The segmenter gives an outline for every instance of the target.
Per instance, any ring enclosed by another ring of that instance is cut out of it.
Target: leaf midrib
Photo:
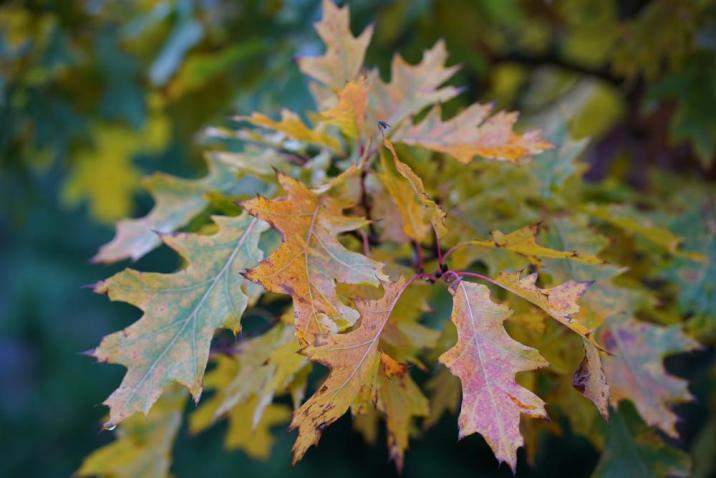
[[[193,322],[192,339],[192,357],[194,373],[194,378],[196,378],[198,368],[196,350],[196,320],[194,320],[205,301],[210,294],[220,278],[226,271],[233,262],[238,252],[256,223],[258,219],[254,218],[249,224],[229,257],[220,270],[211,282],[211,284],[204,293],[190,315],[185,319],[182,325],[168,344],[164,348],[157,358],[156,358],[137,384],[133,387],[131,392],[125,401],[130,402],[134,397],[157,365],[173,346],[184,331],[189,322]]]

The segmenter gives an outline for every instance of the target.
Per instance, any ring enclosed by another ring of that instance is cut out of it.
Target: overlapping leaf
[[[583,394],[587,398],[593,402],[603,417],[608,419],[608,411],[610,392],[606,375],[601,357],[600,352],[591,342],[583,339],[583,344],[585,352],[584,358],[575,372],[572,381],[573,386]]]
[[[360,136],[364,128],[366,110],[368,98],[368,92],[365,79],[361,78],[350,82],[339,92],[337,104],[331,108],[321,111],[318,117],[323,123],[336,125],[347,137],[354,139]]]
[[[509,309],[493,302],[486,286],[462,282],[457,285],[453,294],[453,310],[451,318],[458,330],[458,343],[439,358],[462,382],[463,398],[459,420],[460,437],[479,432],[491,447],[500,462],[506,462],[514,472],[516,468],[517,450],[524,442],[519,427],[521,414],[542,418],[546,417],[544,402],[530,391],[515,383],[516,373],[545,367],[547,363],[537,351],[513,340],[504,329],[503,322],[512,313]]]
[[[413,239],[418,241],[428,238],[435,230],[440,236],[445,230],[444,222],[445,214],[426,192],[421,179],[411,168],[399,159],[394,147],[390,141],[385,138],[384,145],[391,153],[392,161],[382,156],[381,162],[382,170],[379,177],[384,187],[388,191],[399,211],[402,219],[404,234]]]
[[[404,454],[407,447],[414,417],[423,417],[429,414],[428,401],[419,388],[411,378],[406,367],[396,362],[387,355],[382,355],[381,372],[378,377],[378,407],[385,414],[388,439],[388,446],[391,459],[395,462],[399,471],[403,470],[404,460]]]
[[[383,276],[380,264],[360,254],[348,251],[337,240],[338,234],[356,229],[367,223],[364,219],[342,215],[342,210],[352,204],[338,200],[327,193],[319,194],[307,188],[299,182],[280,173],[279,180],[287,195],[271,201],[261,196],[242,204],[252,214],[268,222],[282,233],[284,243],[264,261],[248,273],[247,277],[262,284],[267,290],[289,294],[293,299],[297,333],[300,339],[310,343],[315,335],[334,332],[338,326],[343,327],[355,323],[358,318],[358,313],[343,303],[336,294],[336,283],[378,285]],[[343,174],[353,174],[354,170]]]
[[[268,228],[265,223],[244,214],[237,217],[213,217],[219,229],[215,235],[183,234],[162,237],[167,245],[178,252],[189,263],[186,268],[172,274],[144,273],[128,269],[98,284],[94,290],[101,293],[107,293],[111,299],[126,302],[138,307],[144,311],[143,317],[128,328],[105,337],[92,354],[97,360],[121,364],[127,367],[127,372],[120,386],[104,403],[111,408],[107,426],[114,426],[129,416],[140,411],[146,413],[171,382],[179,382],[188,388],[197,401],[202,391],[202,379],[208,358],[210,342],[217,327],[228,327],[237,332],[240,328],[240,318],[248,303],[260,293],[260,288],[245,279],[239,274],[255,264],[263,257],[258,245],[260,234]]]
[[[522,277],[519,272],[502,272],[495,278],[494,282],[514,294],[524,299],[543,310],[561,323],[580,335],[591,340],[592,331],[588,325],[582,322],[576,314],[579,310],[578,300],[586,291],[593,282],[583,281],[569,281],[548,289],[542,289],[536,285],[538,275],[535,273]]]
[[[666,443],[652,430],[643,423],[632,409],[622,406],[617,413],[612,413],[608,425],[606,446],[593,474],[593,478],[607,478],[623,476],[638,478],[662,478],[685,477],[690,476],[690,466],[688,454]]]
[[[110,263],[129,258],[133,260],[137,260],[156,247],[161,244],[160,233],[167,234],[184,225],[207,206],[206,193],[210,191],[222,192],[227,190],[235,184],[236,166],[221,156],[211,156],[207,158],[209,170],[207,177],[197,180],[188,180],[162,174],[157,174],[146,179],[143,185],[154,199],[155,205],[148,215],[134,219],[126,219],[119,221],[116,227],[116,234],[112,241],[104,245],[93,258],[94,262]]]
[[[384,285],[384,294],[382,298],[374,301],[356,299],[356,305],[360,312],[361,321],[356,328],[348,333],[324,336],[319,344],[308,346],[303,352],[314,361],[317,361],[330,368],[330,373],[318,390],[294,414],[291,424],[291,429],[298,428],[298,436],[293,448],[295,462],[301,459],[308,449],[317,443],[320,438],[321,430],[338,419],[358,400],[364,402],[375,396],[380,360],[379,342],[383,331],[406,283],[403,278],[396,282]]]
[[[281,111],[281,117],[280,121],[276,121],[261,113],[254,113],[248,117],[241,117],[237,119],[244,119],[257,126],[273,130],[283,134],[291,139],[328,148],[333,151],[338,152],[342,149],[340,143],[336,138],[320,128],[309,128],[296,113],[285,109]]]

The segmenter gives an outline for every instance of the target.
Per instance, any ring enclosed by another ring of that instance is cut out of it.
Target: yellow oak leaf
[[[391,154],[392,161],[384,156],[381,156],[381,164],[382,170],[378,177],[392,198],[399,211],[403,221],[403,230],[407,236],[417,241],[421,241],[431,236],[434,230],[439,236],[445,233],[445,214],[440,208],[430,197],[425,190],[421,178],[407,165],[399,159],[392,143],[386,138],[384,144]]]
[[[365,116],[368,98],[368,95],[365,78],[361,78],[347,84],[338,94],[338,101],[336,105],[329,109],[319,112],[318,119],[322,122],[336,126],[348,137],[354,139],[360,136],[364,128]]]
[[[404,464],[404,453],[408,446],[409,437],[413,424],[413,417],[423,417],[429,415],[428,401],[422,392],[409,375],[406,367],[385,354],[381,354],[381,370],[378,377],[378,409],[385,414],[387,433],[388,447],[391,459],[395,461],[397,469],[401,472]]]
[[[537,154],[553,146],[542,138],[540,132],[535,130],[520,134],[514,132],[513,127],[517,119],[517,114],[501,112],[489,117],[492,106],[476,104],[467,108],[450,120],[442,121],[439,106],[434,107],[419,124],[407,127],[395,133],[394,140],[448,154],[466,165],[476,156],[487,158],[514,162],[525,157]]]
[[[121,384],[104,403],[111,408],[107,426],[113,426],[136,412],[148,412],[163,390],[173,382],[181,383],[189,389],[196,401],[202,392],[202,380],[208,359],[210,343],[216,329],[222,327],[240,330],[240,318],[249,302],[255,299],[261,291],[259,286],[248,281],[239,274],[258,263],[262,256],[258,243],[261,233],[268,228],[266,224],[245,214],[235,217],[212,217],[219,230],[214,235],[182,234],[161,237],[165,244],[180,254],[188,264],[186,268],[172,274],[146,273],[127,269],[98,284],[94,290],[109,295],[110,299],[135,305],[144,311],[142,318],[125,329],[107,336],[91,354],[100,361],[121,364],[128,368]]]
[[[178,385],[167,389],[148,415],[135,415],[124,422],[117,428],[115,441],[95,451],[86,457],[76,475],[82,477],[97,476],[110,478],[151,478],[170,477],[169,470],[171,462],[171,448],[181,425],[182,416],[187,394]]]
[[[437,424],[444,413],[447,412],[455,414],[458,408],[461,396],[460,382],[455,376],[451,374],[447,368],[441,367],[438,371],[426,384],[426,388],[429,392],[429,413],[423,424],[423,429],[427,429],[432,427]]]
[[[368,26],[358,37],[354,37],[350,28],[350,17],[348,7],[339,8],[330,0],[323,0],[322,6],[323,14],[321,21],[315,24],[315,28],[327,48],[323,55],[315,57],[304,57],[298,59],[298,64],[301,71],[308,76],[318,81],[335,92],[340,91],[348,83],[356,79],[362,67],[366,49],[372,36],[373,26]]]
[[[245,402],[238,405],[231,409],[228,414],[228,428],[225,438],[225,445],[227,449],[241,449],[248,455],[254,458],[265,460],[269,458],[272,447],[274,443],[274,438],[271,434],[271,427],[288,422],[291,416],[291,409],[284,405],[269,404],[263,411],[259,422],[252,425],[256,408],[261,406],[258,397],[254,396]]]
[[[276,121],[261,113],[254,113],[248,117],[240,117],[237,119],[243,119],[257,126],[277,131],[296,141],[300,141],[325,147],[337,152],[341,152],[341,145],[337,138],[319,129],[312,129],[307,126],[298,115],[284,108],[281,112],[281,121]]]
[[[63,201],[73,207],[84,200],[88,202],[91,214],[97,219],[104,222],[112,222],[128,215],[132,209],[133,196],[140,184],[140,173],[133,163],[133,155],[143,152],[155,152],[161,150],[166,144],[169,134],[169,123],[166,117],[158,113],[151,116],[144,130],[136,131],[124,126],[101,124],[96,125],[93,133],[94,147],[90,149],[81,151],[76,155],[73,167],[63,185],[62,196]]]
[[[316,361],[330,368],[330,373],[322,385],[294,414],[291,424],[291,429],[298,429],[298,436],[293,448],[293,459],[294,463],[300,460],[309,448],[319,441],[322,429],[334,422],[344,414],[356,401],[360,403],[373,402],[376,392],[381,353],[379,347],[381,336],[396,305],[408,281],[401,277],[398,281],[384,284],[384,296],[380,299],[371,301],[360,299],[354,300],[360,312],[361,320],[355,329],[347,333],[323,336],[318,344],[307,346],[303,351],[312,361]]]
[[[299,371],[308,365],[308,359],[298,352],[300,347],[295,337],[295,330],[293,326],[280,324],[262,335],[242,343],[236,358],[238,369],[230,379],[223,383],[216,396],[219,400],[214,415],[214,420],[225,414],[253,394],[259,399],[252,422],[256,427],[265,408],[270,404],[276,394],[285,392]]]
[[[543,368],[548,364],[537,351],[516,341],[509,336],[504,328],[503,323],[512,313],[508,307],[494,303],[486,286],[460,281],[453,291],[453,308],[451,318],[459,332],[457,344],[438,358],[462,383],[463,397],[459,419],[459,436],[463,437],[473,433],[480,433],[491,447],[497,459],[508,464],[514,473],[516,468],[517,449],[525,443],[520,431],[520,415],[525,414],[531,417],[546,418],[544,402],[532,392],[515,383],[515,373]]]
[[[458,247],[468,245],[512,251],[529,258],[568,259],[583,263],[597,265],[604,264],[604,261],[594,256],[581,253],[575,250],[571,251],[562,251],[542,246],[536,243],[536,235],[538,230],[538,226],[532,225],[517,230],[507,234],[505,234],[498,230],[492,231],[492,240],[476,240],[468,241],[458,244]]]
[[[260,197],[241,203],[250,213],[266,221],[281,232],[284,242],[264,261],[246,274],[248,279],[258,282],[270,291],[288,294],[293,300],[297,336],[305,343],[311,343],[316,334],[336,333],[338,327],[344,327],[355,323],[359,316],[355,310],[342,303],[336,293],[336,283],[377,285],[384,276],[381,271],[382,265],[360,254],[349,251],[337,241],[337,235],[366,225],[367,221],[361,218],[344,216],[342,210],[353,205],[348,201],[336,199],[327,191],[322,194],[312,191],[296,180],[280,173],[277,178],[287,195],[276,199]],[[343,175],[351,175],[355,171],[349,170]]]
[[[552,317],[573,331],[593,342],[592,331],[588,326],[581,322],[577,314],[580,309],[577,301],[586,291],[592,283],[591,281],[568,281],[548,289],[542,289],[536,285],[537,272],[523,277],[520,272],[502,272],[493,280],[497,285],[524,299],[543,310]]]

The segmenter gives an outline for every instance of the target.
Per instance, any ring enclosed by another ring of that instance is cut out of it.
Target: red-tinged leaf
[[[506,462],[515,472],[518,450],[524,443],[520,430],[520,414],[545,419],[544,402],[533,393],[517,384],[515,380],[515,373],[542,368],[548,364],[537,351],[514,340],[505,331],[503,323],[511,314],[510,308],[493,302],[487,287],[462,281],[454,289],[452,319],[458,329],[458,340],[455,346],[440,356],[440,362],[446,365],[462,381],[463,397],[459,421],[460,437],[479,432],[490,446],[500,462]]]

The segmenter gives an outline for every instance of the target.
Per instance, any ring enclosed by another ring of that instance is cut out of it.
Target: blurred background
[[[320,53],[322,47],[311,26],[320,16],[320,2],[312,0],[111,0],[5,1],[0,4],[0,451],[0,476],[63,477],[71,475],[90,451],[111,440],[111,433],[100,431],[104,400],[122,378],[122,367],[97,364],[79,353],[96,345],[103,336],[136,320],[138,311],[81,288],[126,267],[91,265],[90,259],[113,235],[113,222],[127,216],[143,215],[153,203],[140,184],[143,175],[159,170],[190,178],[205,174],[201,153],[205,127],[225,125],[229,115],[257,110],[275,116],[282,106],[297,111],[312,107],[312,98],[292,58]],[[463,96],[446,106],[454,111],[473,101],[492,101],[500,108],[523,110],[527,118],[556,103],[564,110],[572,137],[591,137],[585,157],[589,181],[613,181],[649,194],[658,194],[657,176],[679,177],[678,185],[716,194],[716,4],[707,0],[368,0],[350,2],[354,33],[373,22],[376,32],[366,60],[387,76],[393,52],[399,52],[412,64],[439,38],[445,38],[451,63],[464,65],[453,83],[467,87]],[[291,433],[281,429],[271,459],[263,463],[223,449],[224,425],[193,438],[183,429],[175,447],[173,471],[178,476],[335,476],[396,475],[383,445],[366,446],[344,416],[298,466],[290,468]],[[455,416],[445,416],[438,426],[413,442],[406,458],[405,476],[433,476],[449,473],[473,476],[511,476],[506,466],[499,469],[484,441],[476,434],[458,443]],[[520,456],[519,477],[589,476],[598,457],[587,441],[565,430],[565,436],[542,436],[533,468]],[[706,405],[715,388],[703,356],[667,361],[671,371],[692,380],[697,403],[679,407],[685,421],[680,448],[690,450],[703,442],[709,420]],[[132,267],[168,272],[179,265],[176,256],[160,247]],[[698,459],[697,476],[714,476],[707,459]],[[716,308],[716,290],[701,306],[707,315]],[[713,341],[715,319],[701,333]],[[447,301],[433,304],[438,314],[447,314]]]

